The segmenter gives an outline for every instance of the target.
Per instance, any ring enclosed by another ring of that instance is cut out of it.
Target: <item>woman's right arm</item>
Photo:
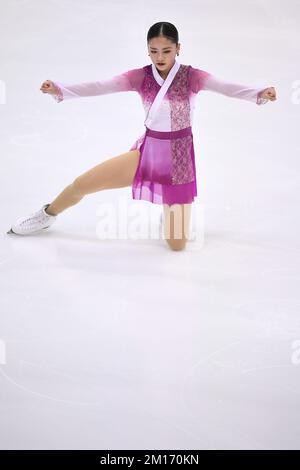
[[[94,96],[119,92],[126,91],[138,91],[137,84],[142,69],[133,69],[113,77],[107,80],[91,82],[83,82],[76,84],[68,84],[63,82],[47,80],[43,83],[40,89],[43,93],[49,93],[58,103],[66,99],[76,98],[81,97]]]

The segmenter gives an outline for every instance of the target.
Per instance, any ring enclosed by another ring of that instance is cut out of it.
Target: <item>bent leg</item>
[[[175,251],[183,250],[184,249],[189,236],[189,231],[191,214],[191,210],[192,204],[174,204],[173,205],[163,204],[164,212],[164,232],[166,240],[170,248]]]
[[[79,176],[58,195],[51,203],[45,211],[52,215],[56,215],[71,206],[77,203],[87,194],[107,189],[126,187],[131,185],[136,172],[139,161],[140,151],[135,149],[107,160],[93,167],[89,170]]]

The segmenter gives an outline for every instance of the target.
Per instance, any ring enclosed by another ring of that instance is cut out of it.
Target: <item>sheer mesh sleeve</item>
[[[56,94],[51,95],[58,103],[64,100],[81,97],[94,96],[107,94],[128,91],[138,91],[138,87],[140,82],[140,78],[142,69],[133,69],[115,76],[108,80],[89,82],[83,82],[76,84],[70,84],[58,81],[52,81],[57,91]]]
[[[252,87],[241,84],[231,82],[222,80],[211,74],[205,71],[196,68],[192,68],[192,88],[195,93],[197,93],[201,90],[207,90],[219,93],[230,97],[247,100],[254,103],[258,105],[265,104],[269,101],[260,97],[261,93],[269,87]]]
[[[268,87],[252,87],[241,84],[231,82],[222,80],[218,78],[211,74],[205,77],[203,84],[203,89],[215,92],[220,93],[229,97],[246,100],[254,103],[258,105],[265,104],[269,101],[268,100],[261,98],[260,94]]]

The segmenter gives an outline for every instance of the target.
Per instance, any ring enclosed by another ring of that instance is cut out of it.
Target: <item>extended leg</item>
[[[183,250],[185,246],[188,239],[189,233],[191,210],[192,204],[175,204],[171,205],[163,204],[164,212],[164,231],[166,240],[170,248],[175,251]]]
[[[51,203],[46,210],[49,215],[56,215],[71,206],[77,203],[87,194],[107,189],[126,187],[131,185],[136,172],[139,161],[140,151],[135,149],[107,160],[97,165],[79,176],[58,195]]]

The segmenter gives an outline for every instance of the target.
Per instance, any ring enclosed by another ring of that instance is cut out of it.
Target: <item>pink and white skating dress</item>
[[[260,88],[255,88],[222,80],[203,70],[187,65],[179,64],[176,60],[170,72],[176,67],[176,73],[163,98],[151,122],[151,128],[144,123],[146,128],[144,134],[136,140],[129,150],[140,149],[139,163],[132,184],[132,199],[140,199],[159,204],[192,203],[197,194],[196,167],[192,129],[193,115],[197,93],[202,90],[214,91],[232,97],[247,100],[259,105],[267,103],[259,94],[268,87]],[[160,75],[154,64],[150,64],[143,67],[129,70],[108,80],[70,84],[54,81],[58,93],[52,96],[58,102],[71,98],[100,95],[125,91],[135,91],[140,95],[146,116],[149,115],[149,111],[158,93],[165,81]]]

